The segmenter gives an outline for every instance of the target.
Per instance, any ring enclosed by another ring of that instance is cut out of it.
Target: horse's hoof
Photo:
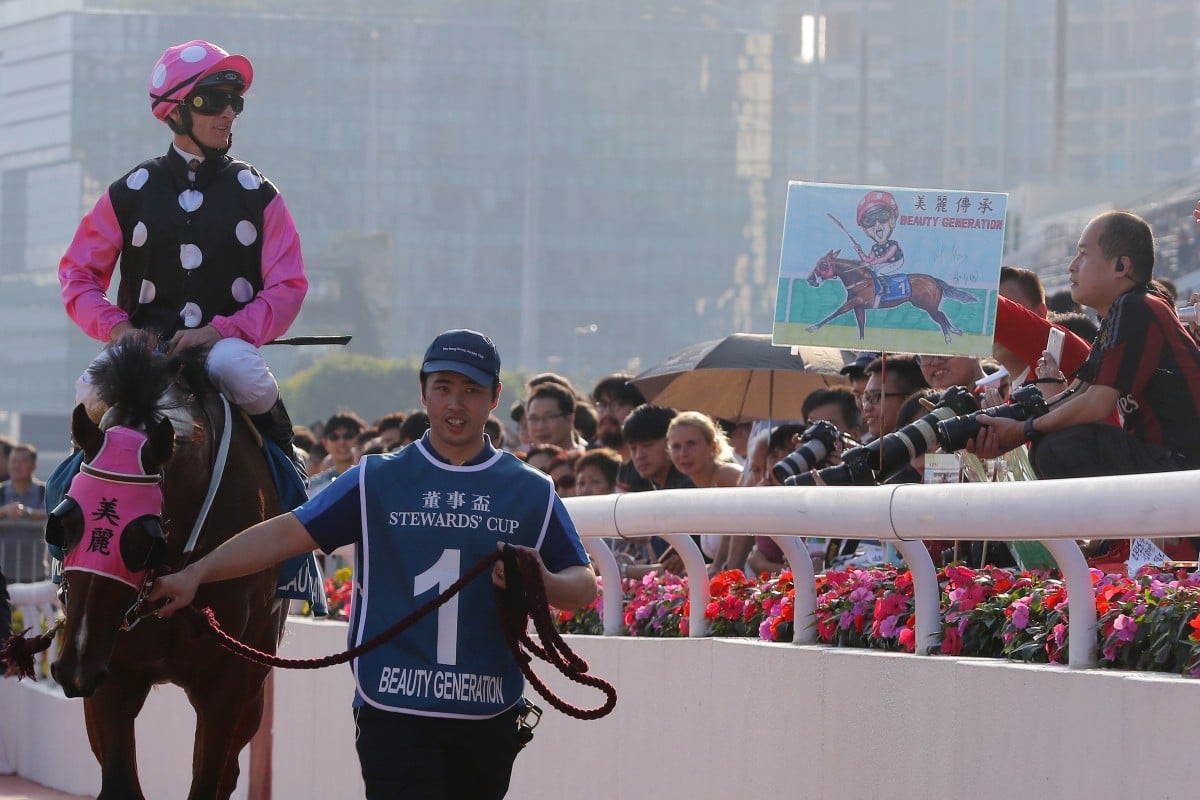
[[[818,329],[819,326],[813,325],[811,325],[806,327],[806,332],[811,333]]]

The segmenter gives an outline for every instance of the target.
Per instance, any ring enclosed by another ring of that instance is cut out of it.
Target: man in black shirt
[[[623,425],[623,434],[630,453],[630,459],[622,464],[618,472],[616,491],[620,493],[696,487],[692,480],[675,468],[670,458],[665,439],[671,421],[677,414],[676,409],[642,404],[629,413]],[[649,539],[649,552],[641,556],[671,572],[683,574],[683,561],[660,536]]]

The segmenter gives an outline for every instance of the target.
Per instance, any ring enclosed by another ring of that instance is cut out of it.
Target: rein
[[[222,630],[211,608],[199,609],[189,605],[183,609],[196,628],[214,637],[223,647],[250,662],[265,666],[295,669],[316,669],[345,663],[383,645],[447,602],[499,560],[505,560],[508,591],[497,589],[497,603],[501,624],[511,651],[527,680],[547,702],[568,716],[583,720],[599,719],[612,711],[616,703],[616,690],[610,683],[588,673],[589,664],[573,652],[552,625],[538,558],[531,553],[511,547],[484,557],[437,597],[373,638],[339,654],[309,659],[288,659],[262,652],[239,641]],[[574,706],[559,698],[534,674],[531,665],[533,654],[553,665],[571,681],[600,690],[607,697],[602,705],[592,710]],[[527,608],[510,600],[516,574],[525,582],[524,599],[531,605]],[[527,620],[531,616],[544,646],[534,643],[527,632]]]
[[[227,461],[232,432],[232,426],[231,410],[229,402],[222,393],[218,393],[222,403],[224,424],[221,437],[212,471],[212,475],[205,499],[197,516],[183,552],[185,557],[190,556],[194,549],[213,502],[221,480]]]

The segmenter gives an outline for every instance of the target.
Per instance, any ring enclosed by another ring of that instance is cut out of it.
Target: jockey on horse
[[[860,202],[857,209],[857,222],[867,236],[874,242],[868,253],[852,238],[858,258],[870,273],[875,283],[877,306],[881,302],[892,299],[907,299],[911,294],[911,288],[903,276],[879,275],[897,271],[904,266],[904,254],[898,242],[891,238],[899,217],[899,206],[891,193],[877,190],[867,193]]]
[[[63,299],[70,318],[91,337],[110,343],[132,328],[151,328],[177,349],[198,345],[210,346],[206,370],[217,388],[251,417],[259,431],[294,459],[291,421],[279,396],[278,384],[256,348],[284,333],[297,316],[308,287],[297,231],[281,195],[252,165],[228,157],[234,123],[244,106],[243,95],[254,80],[251,61],[205,41],[192,41],[167,49],[152,70],[149,89],[152,114],[174,132],[167,154],[144,162],[110,185],[82,221],[58,269]],[[77,385],[77,398],[97,422],[101,413],[86,370]],[[115,305],[106,294],[119,258],[121,267]]]
[[[874,242],[869,253],[864,251],[855,240],[854,246],[860,260],[874,272],[877,267],[886,272],[894,272],[904,265],[904,256],[899,243],[890,238],[897,224],[899,213],[898,205],[893,195],[885,191],[872,191],[863,197],[857,208],[857,223]]]
[[[106,411],[89,382],[92,368],[108,360],[110,345],[131,329],[152,329],[173,352],[198,346],[207,348],[206,371],[211,382],[249,417],[270,446],[265,447],[285,509],[304,501],[307,472],[293,445],[293,429],[276,380],[257,349],[284,333],[296,318],[308,287],[298,233],[280,192],[255,167],[227,155],[232,143],[232,130],[253,80],[252,62],[207,41],[195,40],[168,48],[155,64],[148,83],[151,112],[174,135],[166,154],[143,162],[112,183],[83,219],[58,269],[66,312],[86,334],[107,344],[77,382],[76,397],[96,423]],[[49,503],[52,509],[78,469],[79,453],[54,472]],[[114,304],[106,296],[119,260],[120,276]],[[173,420],[179,436],[191,435],[190,420]]]

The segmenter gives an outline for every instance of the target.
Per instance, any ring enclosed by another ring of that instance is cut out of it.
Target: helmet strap
[[[167,124],[174,133],[187,135],[199,149],[201,154],[206,158],[212,158],[221,157],[227,154],[232,144],[232,136],[230,136],[230,144],[223,148],[212,148],[200,142],[193,133],[193,122],[190,109],[184,104],[177,105],[179,112],[180,122],[176,123],[170,117],[166,117]]]

